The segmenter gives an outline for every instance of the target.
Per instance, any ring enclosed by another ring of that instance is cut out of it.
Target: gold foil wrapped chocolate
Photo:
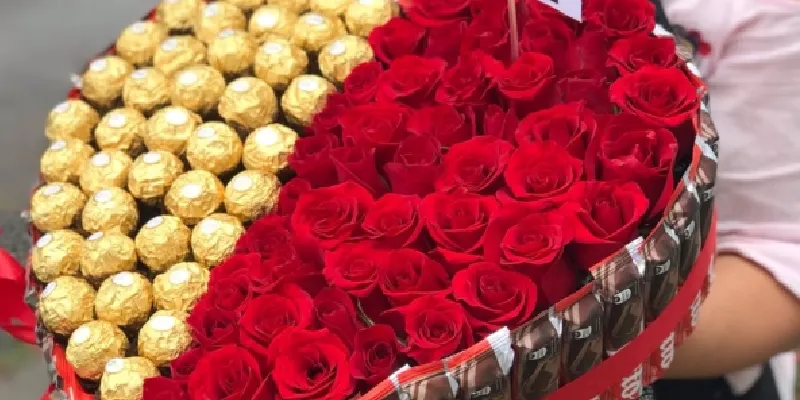
[[[309,0],[309,6],[311,10],[333,18],[338,18],[343,15],[349,4],[353,2],[353,0]]]
[[[274,174],[286,167],[288,163],[288,156],[293,153],[298,134],[290,128],[280,124],[271,124],[264,127],[259,128],[252,132],[247,138],[244,145],[243,161],[245,168]]]
[[[137,273],[124,271],[107,278],[98,289],[95,301],[95,310],[98,319],[106,321],[122,327],[139,325],[145,322],[152,312],[153,306],[153,288],[149,280]]]
[[[236,217],[226,214],[218,213],[213,214],[199,222],[192,231],[191,242],[191,247],[196,261],[207,268],[211,268],[219,264],[231,255],[240,236],[245,232],[242,224]]]
[[[175,77],[171,87],[171,97],[173,105],[185,107],[187,109],[200,114],[206,114],[215,109],[226,87],[226,83],[223,75],[216,69],[210,66],[198,65],[181,70]]]
[[[119,56],[105,56],[91,62],[87,70],[82,77],[82,87],[81,92],[85,97],[99,106],[105,108],[110,107],[121,97],[126,78],[133,72],[133,66]]]
[[[329,17],[316,12],[309,12],[300,16],[297,23],[295,25],[291,40],[296,45],[310,52],[317,52],[326,44],[337,37],[346,34],[346,30],[343,22],[338,18]]]
[[[158,366],[163,366],[176,358],[190,347],[192,340],[189,327],[186,323],[186,314],[179,311],[162,310],[155,312],[140,331],[138,337],[138,354],[149,359]]]
[[[224,186],[217,177],[208,171],[198,170],[192,170],[178,177],[166,195],[165,204],[168,210],[174,215],[180,218],[188,225],[195,224],[218,209],[224,199]]]
[[[86,195],[77,187],[68,183],[52,183],[41,187],[34,192],[31,199],[30,212],[31,221],[37,229],[43,232],[47,232],[55,230],[68,228],[74,224],[80,216],[86,202]]]
[[[225,208],[228,213],[244,221],[250,221],[272,211],[277,202],[280,189],[280,182],[276,176],[259,171],[251,170],[247,170],[241,172],[232,178],[225,191]]]
[[[277,5],[271,4],[259,8],[254,12],[249,22],[248,31],[253,38],[259,43],[275,38],[280,38],[289,39],[293,34],[294,30],[294,26],[297,21],[298,17],[297,13],[285,7]]]
[[[374,28],[387,23],[392,16],[397,14],[397,6],[393,0],[355,0],[350,3],[344,14],[344,19],[348,29],[351,34],[360,36],[366,38]]]
[[[107,362],[112,359],[123,357],[129,345],[128,339],[120,328],[115,325],[105,321],[92,321],[82,325],[71,334],[66,350],[66,358],[79,377],[90,380],[97,380],[101,378]]]
[[[93,232],[84,243],[80,260],[80,269],[83,276],[94,283],[99,283],[111,276],[121,272],[132,271],[136,269],[137,256],[134,242],[128,235],[117,232]]]
[[[321,77],[314,75],[301,75],[292,81],[281,99],[281,105],[288,120],[294,124],[302,126],[308,126],[312,122],[313,116],[323,108],[327,100],[327,96],[332,93],[336,92],[335,86],[330,82]]]
[[[116,52],[118,55],[134,65],[151,65],[155,51],[159,44],[167,38],[168,30],[165,25],[159,22],[149,21],[139,21],[124,29],[116,41]]]
[[[186,142],[189,137],[196,128],[202,121],[199,116],[183,107],[175,106],[169,106],[158,111],[148,120],[147,127],[147,133],[143,140],[150,151],[159,150],[167,151],[177,155],[184,153]]]
[[[153,66],[161,71],[166,75],[171,77],[177,72],[189,66],[204,64],[206,61],[206,56],[207,52],[205,44],[193,36],[172,36],[162,42],[156,50],[153,61]]]
[[[224,29],[209,43],[208,50],[208,58],[210,65],[217,69],[227,76],[238,76],[246,74],[252,69],[257,46],[257,44],[244,30]]]
[[[263,4],[265,0],[225,0],[225,1],[234,5],[246,12],[249,12],[257,8]]]
[[[135,201],[131,194],[121,188],[113,187],[109,187],[94,192],[89,198],[83,210],[82,217],[82,226],[85,231],[114,231],[129,234],[134,230],[138,222],[138,209]]]
[[[210,43],[217,37],[219,33],[228,28],[242,30],[246,30],[247,21],[243,12],[236,6],[227,2],[220,1],[216,1],[207,4],[201,8],[194,26],[195,36],[206,44]]]
[[[66,275],[72,276],[77,275],[80,269],[80,260],[83,250],[84,238],[76,232],[69,230],[57,230],[41,236],[34,245],[31,252],[31,268],[37,279],[42,282],[50,282],[61,276]]]
[[[135,241],[136,250],[141,261],[153,272],[161,273],[172,265],[185,260],[190,253],[189,244],[191,231],[180,219],[174,216],[164,215],[152,218],[142,227],[136,236]]]
[[[200,125],[196,131],[188,140],[186,154],[189,164],[195,169],[208,171],[216,175],[220,175],[230,171],[238,166],[242,155],[242,143],[237,133],[223,122],[211,122]]]
[[[218,109],[220,115],[230,124],[236,128],[245,131],[249,131],[272,122],[278,110],[277,100],[274,92],[270,86],[258,79],[245,77],[237,79],[230,83],[222,96]]]
[[[46,285],[40,295],[38,307],[39,316],[47,329],[52,332],[62,335],[68,335],[85,323],[94,320],[94,311],[95,291],[90,284],[81,279],[69,276],[62,276]]]
[[[266,41],[256,53],[254,71],[256,76],[260,79],[264,81],[276,90],[284,90],[292,80],[307,70],[309,61],[307,54],[303,50],[287,41],[289,40],[278,38],[274,38]]]
[[[156,308],[160,310],[169,310],[185,312],[190,312],[193,307],[199,299],[207,290],[209,279],[209,271],[197,263],[187,262],[175,264],[162,274],[155,277],[153,284],[154,296]]]
[[[66,100],[53,108],[49,114],[45,129],[45,135],[51,140],[72,138],[81,140],[87,143],[91,141],[92,131],[98,123],[100,119],[98,112],[87,103],[81,100]]]
[[[148,378],[160,376],[159,372],[153,363],[149,360],[143,357],[131,357],[127,358],[113,358],[106,363],[100,383],[99,393],[101,400],[142,400],[143,392],[144,381]]]
[[[105,115],[97,126],[94,133],[96,142],[99,148],[106,151],[121,151],[131,155],[135,155],[139,153],[143,147],[143,138],[146,133],[146,119],[141,112],[132,108],[120,108],[111,111]]]
[[[143,68],[134,71],[125,81],[123,89],[123,98],[124,104],[128,107],[133,108],[147,115],[151,114],[154,110],[161,107],[169,102],[170,98],[170,92],[169,81],[164,73],[154,68]]]
[[[347,35],[336,38],[326,45],[320,52],[318,58],[318,63],[323,76],[332,81],[338,83],[342,83],[355,67],[362,63],[373,60],[374,54],[368,42],[363,38],[352,35]]]
[[[309,9],[309,0],[269,0],[266,2],[270,5],[280,6],[288,9],[293,12],[298,13],[304,12]]]
[[[63,182],[78,183],[80,175],[83,170],[84,165],[94,153],[94,149],[83,141],[72,138],[58,139],[52,142],[48,148],[43,154],[40,160],[40,172],[45,182]]]
[[[170,31],[185,32],[192,28],[198,12],[204,2],[203,0],[162,0],[156,9],[156,20],[162,22]]]
[[[88,194],[94,193],[98,190],[109,187],[125,187],[127,182],[127,177],[132,161],[128,155],[120,151],[102,151],[95,154],[87,160],[82,169],[82,172],[79,180],[81,188]]]
[[[134,161],[130,169],[128,177],[128,188],[131,194],[136,198],[148,204],[153,205],[158,203],[164,196],[172,184],[178,176],[183,173],[183,163],[178,157],[171,153],[164,151],[153,151],[142,154]]]

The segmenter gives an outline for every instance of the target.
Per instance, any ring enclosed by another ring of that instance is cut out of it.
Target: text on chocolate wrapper
[[[590,325],[589,327],[582,329],[577,330],[573,333],[573,337],[576,339],[584,339],[588,338],[592,336],[592,328]]]
[[[660,356],[661,360],[660,367],[663,369],[667,369],[671,364],[674,358],[675,342],[675,333],[673,332],[660,344]]]
[[[548,348],[544,347],[534,351],[530,352],[527,357],[529,361],[535,361],[539,360],[543,358],[547,355],[547,349]]]
[[[643,368],[640,364],[633,372],[631,375],[623,379],[621,383],[622,390],[621,393],[621,397],[624,399],[639,399],[643,388]]]

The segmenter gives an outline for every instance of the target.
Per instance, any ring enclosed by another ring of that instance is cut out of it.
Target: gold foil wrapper
[[[280,6],[288,9],[293,12],[298,13],[304,12],[309,9],[309,0],[268,0],[267,2],[269,5]]]
[[[141,261],[153,272],[160,273],[164,271],[172,265],[185,260],[190,252],[189,246],[191,231],[180,219],[174,216],[163,215],[152,218],[142,227],[136,236],[135,241],[136,250]]]
[[[210,172],[201,170],[194,170],[185,173],[177,178],[168,192],[165,199],[165,205],[172,214],[180,218],[188,225],[194,225],[202,219],[216,211],[221,205],[224,198],[224,187],[221,181]]]
[[[219,264],[226,259],[233,253],[237,241],[244,232],[243,224],[236,217],[226,214],[217,213],[219,214],[213,214],[199,222],[197,226],[193,229],[191,239],[191,247],[196,261],[207,268],[211,268]]]
[[[293,79],[307,71],[309,61],[307,54],[300,48],[291,44],[288,40],[279,38],[274,38],[265,42],[256,53],[254,70],[257,77],[264,81],[276,90],[284,90]]]
[[[273,38],[280,38],[289,39],[293,35],[294,27],[298,18],[298,14],[290,9],[277,5],[271,4],[259,8],[254,12],[249,23],[248,32],[259,44]]]
[[[174,78],[171,88],[172,92],[171,97],[173,105],[185,107],[187,109],[200,114],[206,114],[215,109],[226,87],[226,83],[223,75],[216,69],[209,66],[197,65],[185,69],[179,72]]]
[[[139,199],[148,204],[153,205],[159,202],[164,196],[172,184],[183,171],[184,167],[182,162],[178,157],[171,153],[164,151],[152,151],[143,154],[134,161],[130,169],[128,177],[128,188],[130,192],[135,198]]]
[[[170,83],[165,74],[154,68],[142,68],[134,71],[125,81],[123,89],[123,98],[124,104],[128,107],[133,108],[147,115],[151,114],[154,110],[161,107],[169,102],[170,98]]]
[[[131,158],[126,154],[120,151],[102,151],[95,154],[87,160],[83,167],[79,181],[81,187],[85,193],[90,194],[107,187],[126,187],[128,172],[132,163]]]
[[[158,45],[166,39],[168,34],[168,30],[166,26],[160,22],[148,21],[139,21],[129,26],[121,33],[116,42],[116,54],[134,65],[148,65],[152,64],[153,56]]]
[[[280,183],[278,179],[275,175],[265,173],[260,171],[247,170],[241,172],[232,178],[225,191],[225,208],[228,213],[244,221],[251,221],[272,211],[277,202],[280,189]]]
[[[52,183],[41,187],[35,191],[31,199],[30,212],[31,221],[40,231],[45,232],[68,228],[74,224],[80,216],[86,202],[86,195],[77,187],[68,183]]]
[[[399,15],[399,8],[393,0],[357,0],[350,3],[345,12],[344,17],[347,28],[351,34],[360,36],[366,38],[374,28],[385,24],[395,15]]]
[[[106,363],[100,383],[99,391],[101,400],[141,400],[143,395],[143,389],[144,381],[148,378],[160,376],[159,372],[153,363],[149,360],[143,357],[132,357],[128,358],[113,358]]]
[[[153,284],[155,303],[157,309],[162,310],[169,310],[185,312],[189,313],[201,296],[206,293],[210,276],[209,271],[197,263],[187,262],[175,264],[162,274],[155,277]]]
[[[87,103],[81,100],[66,100],[53,108],[49,114],[45,129],[45,135],[52,140],[73,138],[89,143],[92,137],[92,131],[98,123],[100,119],[98,112]]]
[[[222,97],[218,108],[219,114],[230,124],[241,131],[249,131],[272,122],[277,114],[277,99],[271,87],[261,80],[254,78],[239,78],[229,84]]]
[[[206,56],[207,52],[205,44],[193,36],[172,36],[162,42],[156,50],[153,61],[153,66],[161,71],[166,75],[171,77],[177,72],[187,67],[204,64],[206,61]]]
[[[146,119],[142,113],[135,109],[131,108],[120,108],[111,111],[104,116],[98,125],[95,130],[95,139],[98,146],[101,150],[110,151],[121,151],[131,155],[136,155],[143,149],[143,138],[146,133]]]
[[[327,96],[332,93],[336,92],[335,86],[330,82],[321,77],[314,75],[302,75],[292,81],[282,97],[281,105],[288,120],[294,124],[302,126],[308,126],[312,121],[314,115],[322,110],[327,100]]]
[[[309,12],[300,16],[294,28],[291,40],[294,44],[310,52],[317,52],[326,44],[335,38],[347,33],[343,22],[339,18],[331,17],[315,12]]]
[[[65,275],[72,276],[77,275],[80,269],[80,260],[83,250],[84,238],[76,232],[69,230],[57,230],[41,236],[34,245],[31,252],[31,268],[37,279],[42,282],[50,282],[61,276]]]
[[[153,288],[149,280],[137,273],[125,271],[117,273],[103,281],[98,290],[95,301],[95,310],[98,319],[106,321],[122,327],[139,325],[145,322],[151,314],[153,307]]]
[[[244,30],[224,29],[209,43],[208,50],[208,58],[210,65],[217,69],[227,76],[239,76],[247,73],[252,69],[256,52],[257,44]]]
[[[94,311],[95,291],[90,284],[81,279],[69,276],[62,276],[47,284],[40,294],[38,308],[39,316],[47,329],[61,335],[68,335],[85,323],[94,320]]]
[[[112,359],[123,357],[129,345],[128,340],[123,331],[115,325],[105,321],[92,321],[82,325],[71,334],[66,350],[66,359],[72,366],[79,377],[90,380],[99,380],[103,374],[106,363]]]
[[[311,10],[334,18],[338,18],[342,16],[347,8],[354,0],[309,0],[309,6]]]
[[[193,135],[188,140],[186,153],[189,164],[195,169],[208,171],[216,175],[220,175],[230,171],[238,166],[242,155],[242,142],[238,135],[232,128],[221,122],[211,122],[200,125]]]
[[[179,155],[185,151],[186,142],[190,136],[202,121],[200,116],[183,107],[175,106],[169,106],[158,111],[148,120],[147,127],[147,133],[143,140],[150,151],[159,150],[166,151]]]
[[[137,256],[134,241],[126,235],[118,232],[95,232],[88,237],[84,243],[80,260],[80,266],[81,274],[87,279],[95,283],[99,283],[111,276],[121,272],[132,271],[136,269]]]
[[[318,63],[323,76],[336,83],[342,83],[357,65],[373,60],[374,54],[369,44],[365,39],[358,36],[346,35],[333,40],[320,51],[318,58]]]
[[[94,153],[94,149],[83,141],[72,138],[58,139],[52,142],[48,148],[43,154],[40,160],[40,172],[45,182],[63,182],[78,183],[81,172],[82,173],[84,165],[92,155]]]
[[[105,56],[91,62],[88,69],[84,74],[82,78],[82,87],[81,92],[86,98],[104,108],[109,108],[121,97],[126,78],[134,71],[132,65],[119,56]]]
[[[190,347],[192,340],[189,327],[186,323],[186,312],[163,310],[155,312],[140,331],[138,337],[138,354],[149,359],[158,366],[164,366],[179,356]]]
[[[137,205],[131,194],[121,188],[113,187],[109,187],[94,192],[88,200],[83,210],[82,219],[82,226],[84,230],[91,232],[101,231],[114,232],[119,232],[125,234],[130,234],[136,227],[139,218]]]
[[[251,11],[261,6],[264,2],[264,0],[223,0],[234,5],[238,7],[244,11],[247,12]]]
[[[298,135],[295,131],[290,128],[280,124],[271,124],[265,127],[259,128],[252,132],[245,141],[243,159],[245,167],[250,170],[257,170],[268,173],[275,174],[286,167],[288,163],[288,156],[294,152],[295,145]]]
[[[156,20],[162,22],[170,31],[185,32],[192,28],[198,12],[204,2],[203,0],[162,0],[156,10]]]
[[[194,25],[195,36],[206,44],[210,43],[217,37],[219,33],[226,29],[246,30],[247,20],[243,12],[236,6],[227,2],[220,1],[216,1],[207,4],[201,8]]]

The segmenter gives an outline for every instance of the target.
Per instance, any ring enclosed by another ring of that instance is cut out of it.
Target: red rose
[[[504,5],[497,7],[487,8],[483,10],[470,22],[462,36],[461,53],[477,50],[481,50],[498,60],[505,62],[509,62],[511,57],[511,52],[510,29],[508,24],[507,9]]]
[[[437,295],[444,296],[451,292],[450,280],[444,267],[419,251],[403,248],[389,253],[378,270],[378,283],[382,291],[394,307],[407,305],[415,299],[425,295]]]
[[[312,239],[300,239],[296,238],[293,244],[294,248],[283,254],[281,258],[275,258],[264,261],[260,264],[253,264],[248,272],[251,282],[252,291],[259,295],[271,292],[282,283],[295,283],[310,294],[315,294],[326,284],[322,275],[323,259],[322,248]]]
[[[409,136],[401,142],[394,156],[394,160],[383,167],[394,193],[423,196],[434,191],[434,181],[438,173],[439,165],[441,161],[441,146],[438,140],[432,136]]]
[[[382,74],[378,84],[376,97],[379,102],[391,102],[395,101],[409,106],[416,107],[432,103],[433,97],[437,86],[447,65],[444,60],[436,58],[425,58],[414,55],[407,55],[394,60],[386,71]]]
[[[347,293],[358,298],[367,298],[372,294],[377,285],[377,272],[381,253],[371,242],[363,241],[354,243],[343,244],[333,251],[328,252],[325,257],[325,265],[323,273],[330,285],[342,289]]]
[[[291,218],[291,225],[295,233],[300,237],[309,238],[316,241],[325,250],[331,249],[348,240],[356,239],[360,233],[360,226],[366,213],[374,201],[369,192],[358,184],[348,181],[332,187],[315,189],[303,194],[298,201],[295,212]]]
[[[549,267],[535,282],[539,290],[538,309],[546,309],[572,294],[578,289],[578,279],[575,270],[569,266],[563,263],[557,263]]]
[[[376,88],[378,80],[383,70],[382,65],[378,62],[367,62],[356,66],[347,77],[343,83],[343,89],[345,94],[352,104],[365,104],[374,100],[376,92]]]
[[[607,37],[601,32],[589,30],[584,30],[571,44],[566,52],[566,60],[565,71],[572,71],[584,69],[594,70],[605,75],[607,74],[607,63],[609,43]]]
[[[649,34],[655,26],[655,7],[649,0],[592,0],[586,2],[584,13],[585,18],[590,27],[598,29],[611,38],[625,37],[640,34]]]
[[[660,126],[671,127],[677,127],[696,115],[699,109],[701,100],[698,95],[696,86],[682,71],[676,68],[662,68],[647,66],[631,74],[623,76],[613,83],[610,88],[610,99],[622,110],[638,116],[647,122]]]
[[[520,51],[541,53],[550,56],[553,60],[556,70],[562,71],[566,66],[566,61],[567,53],[575,39],[575,33],[563,20],[557,17],[540,17],[529,19],[523,28],[520,37]]]
[[[422,45],[423,38],[426,32],[424,28],[404,18],[394,17],[385,24],[374,28],[369,35],[368,40],[374,52],[377,59],[388,64],[400,57],[413,54],[418,54]]]
[[[333,135],[337,137],[341,135],[341,127],[339,121],[339,117],[348,109],[352,106],[350,98],[344,94],[336,92],[328,95],[326,101],[325,105],[321,111],[314,115],[311,126],[308,128],[313,134],[318,136]]]
[[[484,337],[503,327],[514,329],[530,320],[536,310],[538,295],[538,290],[535,284],[526,276],[516,272],[503,269],[494,263],[482,262],[471,265],[467,268],[456,273],[453,279],[453,297],[463,304],[469,316],[469,322],[478,337]]]
[[[406,335],[407,344],[404,352],[418,363],[423,364],[441,359],[474,344],[473,332],[467,318],[466,312],[460,304],[439,296],[424,296],[418,298],[409,304],[392,310],[400,315],[403,320],[403,330]]]
[[[201,347],[196,347],[185,352],[175,359],[170,362],[170,366],[171,378],[182,385],[186,385],[191,374],[196,368],[198,363],[205,356],[205,352]]]
[[[507,165],[514,147],[511,143],[493,136],[478,136],[469,140],[453,145],[450,150],[443,158],[441,172],[435,183],[436,190],[445,192],[458,191],[477,193],[493,190]]]
[[[204,358],[199,362],[196,370],[191,374],[188,387],[189,396],[193,399],[223,400],[264,400],[269,398],[265,390],[266,380],[256,359],[250,352],[243,348],[233,345],[229,345],[206,354]]]
[[[236,244],[235,251],[236,254],[246,254],[255,253],[260,254],[263,260],[278,258],[290,251],[292,247],[292,235],[289,231],[289,218],[270,214],[260,218],[253,223],[239,239]]]
[[[675,42],[673,38],[669,37],[657,37],[646,35],[638,35],[632,37],[619,40],[614,43],[609,52],[608,65],[615,68],[622,75],[632,73],[646,66],[655,66],[665,68],[677,67],[681,61],[675,50]]]
[[[275,337],[288,327],[311,328],[314,322],[313,301],[310,295],[294,284],[286,284],[278,287],[276,291],[251,300],[247,303],[247,308],[240,322],[240,344],[258,356],[266,357],[269,344]]]
[[[583,161],[572,156],[562,147],[552,141],[525,143],[513,153],[504,174],[504,178],[508,188],[508,192],[502,191],[498,193],[501,199],[512,197],[517,200],[527,202],[547,202],[555,204],[563,202],[569,188],[576,182],[580,180],[583,174]]]
[[[370,191],[373,196],[380,196],[388,191],[388,186],[378,172],[376,164],[376,149],[357,146],[359,147],[345,147],[333,149],[330,154],[335,166],[339,182],[353,181]]]
[[[419,206],[421,199],[415,195],[404,195],[393,193],[389,193],[378,199],[366,214],[362,226],[367,237],[376,241],[383,246],[391,248],[407,248],[416,246],[424,227],[419,215]]]
[[[455,20],[439,26],[428,28],[428,32],[425,49],[422,55],[429,58],[439,58],[445,60],[449,66],[454,64],[460,55],[461,40],[467,28],[467,22],[463,20]]]
[[[198,302],[187,319],[187,323],[191,328],[193,338],[204,350],[213,350],[229,344],[234,344],[238,342],[238,332],[239,316],[234,312],[215,308],[209,297],[203,297]]]
[[[413,133],[420,135],[430,135],[436,137],[443,147],[449,147],[469,139],[475,136],[475,128],[473,122],[474,116],[463,113],[451,106],[441,104],[436,106],[427,107],[417,110],[413,113],[408,123],[408,130]]]
[[[506,111],[498,106],[493,104],[488,106],[484,118],[484,135],[488,136],[492,136],[509,141],[514,140],[514,134],[518,128],[519,122],[520,122],[513,109]]]
[[[469,15],[470,0],[401,0],[401,4],[405,13],[410,20],[423,26],[432,27],[441,25],[454,20],[466,19]]]
[[[527,52],[521,54],[518,59],[513,62],[510,67],[503,72],[497,80],[499,90],[507,99],[527,103],[534,102],[537,97],[542,96],[547,97],[552,91],[552,86],[555,78],[553,61],[549,56],[539,53]],[[545,102],[551,100],[546,97]]]
[[[295,142],[295,151],[289,155],[288,160],[289,166],[296,172],[298,176],[307,180],[315,187],[321,187],[333,185],[337,182],[336,170],[330,157],[330,150],[339,146],[339,139],[333,135],[320,135],[300,138]]]
[[[180,383],[174,380],[161,376],[145,379],[143,388],[142,397],[143,399],[154,400],[188,400],[189,398]]]
[[[321,325],[332,332],[352,348],[354,335],[363,326],[358,320],[355,308],[351,299],[343,290],[335,287],[330,287],[322,290],[314,299],[314,307],[316,316]]]
[[[572,187],[571,194],[573,201],[569,206],[575,218],[575,242],[572,246],[571,253],[573,259],[577,262],[579,266],[587,270],[597,263],[620,249],[637,235],[637,229],[648,208],[648,201],[637,184],[631,182],[625,183],[593,182],[581,182]]]
[[[461,55],[457,63],[447,70],[443,75],[441,84],[437,90],[435,97],[437,102],[454,106],[476,106],[488,103],[495,87],[494,79],[504,71],[503,64],[478,49]]]
[[[352,376],[357,379],[365,381],[368,385],[373,386],[385,379],[394,371],[398,363],[398,348],[397,339],[394,330],[388,325],[375,325],[359,331],[356,335],[354,341],[354,349],[349,361]]]
[[[531,143],[547,141],[552,141],[564,148],[573,156],[580,159],[584,159],[586,150],[597,129],[597,123],[592,113],[584,107],[583,103],[577,102],[554,106],[528,115],[520,123],[515,133],[515,142],[521,146],[526,143]]]
[[[352,108],[341,117],[343,142],[349,146],[358,146],[377,149],[377,158],[379,165],[383,165],[392,158],[399,144],[408,134],[406,127],[411,110],[396,103],[371,103]]]
[[[350,398],[355,389],[355,383],[350,374],[348,350],[338,338],[326,330],[312,331],[296,328],[289,328],[273,340],[269,350],[269,360],[272,367],[272,380],[275,387],[275,400],[295,399],[344,400]]]
[[[277,207],[277,214],[281,216],[290,216],[294,211],[297,201],[302,194],[312,189],[310,182],[304,179],[296,177],[290,180],[281,187]]]
[[[587,109],[599,114],[608,114],[612,113],[612,104],[609,98],[608,90],[609,86],[607,79],[603,72],[595,69],[581,69],[579,70],[574,70],[563,75],[559,81],[558,86],[564,103],[570,103],[583,102]]]
[[[213,269],[205,298],[209,300],[214,307],[221,310],[231,311],[241,316],[247,302],[254,294],[252,287],[252,281],[249,272],[254,269],[259,268],[261,264],[261,258],[258,253],[243,255],[234,255]]]

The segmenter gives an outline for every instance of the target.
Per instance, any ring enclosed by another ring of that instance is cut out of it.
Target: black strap
[[[655,7],[656,11],[655,15],[656,19],[656,23],[660,25],[669,31],[672,31],[672,28],[667,17],[661,1],[659,0],[651,0]]]

